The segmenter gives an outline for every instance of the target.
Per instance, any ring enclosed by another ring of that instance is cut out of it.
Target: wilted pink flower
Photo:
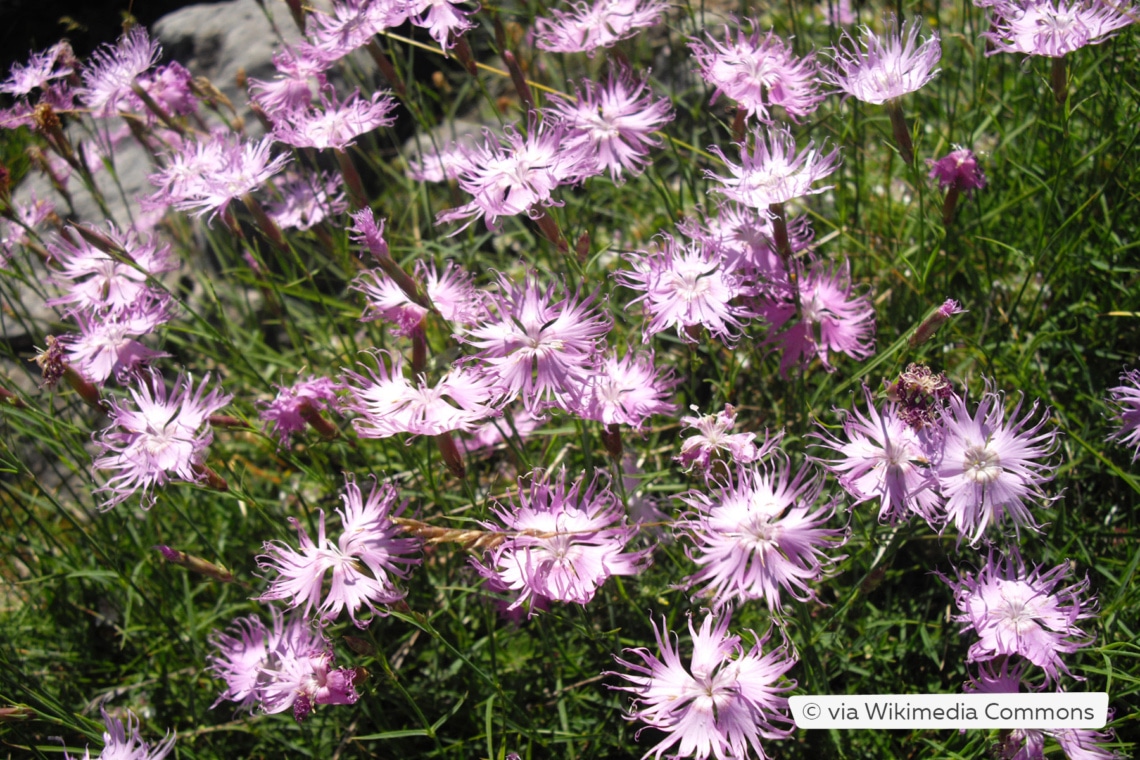
[[[451,431],[468,431],[487,418],[498,414],[498,394],[493,380],[463,366],[455,367],[431,387],[421,375],[414,383],[404,376],[402,356],[375,350],[377,369],[362,365],[367,375],[345,370],[345,386],[351,393],[344,407],[360,416],[352,421],[357,434],[364,438],[383,438],[401,434],[437,436]],[[383,355],[390,357],[391,369],[386,366]]]
[[[592,54],[598,47],[610,47],[619,41],[633,36],[641,29],[657,24],[668,7],[667,3],[660,0],[596,0],[591,6],[584,2],[574,3],[572,13],[554,9],[550,11],[551,19],[541,17],[535,18],[536,46],[543,50],[562,53],[585,52]]]
[[[169,754],[173,747],[176,737],[170,734],[160,743],[153,746],[141,739],[139,732],[139,721],[135,714],[128,710],[126,725],[118,718],[110,715],[101,707],[101,712],[106,729],[103,734],[104,748],[96,760],[161,760]],[[85,750],[82,760],[90,760],[89,750]],[[64,759],[73,760],[65,750]]]
[[[406,593],[395,586],[395,579],[406,578],[410,566],[420,561],[406,556],[418,548],[418,540],[413,538],[396,538],[401,530],[392,519],[403,511],[403,506],[396,506],[397,492],[391,485],[374,483],[368,498],[364,499],[352,475],[345,472],[345,487],[341,498],[345,507],[339,510],[343,531],[335,546],[326,538],[324,510],[320,510],[318,541],[314,543],[296,518],[289,518],[299,537],[299,552],[284,543],[267,542],[264,546],[266,554],[259,556],[259,566],[277,573],[269,588],[259,599],[263,601],[288,600],[290,607],[296,608],[304,604],[304,616],[316,607],[323,623],[332,622],[346,607],[352,620],[360,628],[366,628],[370,621],[357,619],[357,613],[364,605],[376,615],[385,614],[377,605],[388,605],[403,599]],[[331,587],[326,594],[323,589],[323,579],[331,570]]]
[[[382,126],[393,126],[396,118],[390,114],[396,107],[395,101],[384,92],[374,93],[370,101],[362,98],[358,90],[354,90],[343,102],[338,102],[334,93],[331,98],[327,90],[321,94],[321,108],[293,110],[275,123],[272,138],[297,148],[332,149],[342,151],[354,144],[356,138]]]
[[[582,300],[568,296],[556,302],[555,285],[543,290],[533,274],[520,283],[514,283],[500,275],[501,293],[489,298],[492,313],[460,338],[479,349],[476,357],[485,365],[487,374],[496,379],[501,391],[512,396],[521,394],[524,403],[533,410],[538,401],[577,389],[585,378],[588,364],[596,353],[600,341],[610,329],[610,322],[604,314],[593,309],[594,294]]]
[[[105,44],[94,51],[82,71],[84,87],[80,94],[81,101],[97,116],[108,116],[119,110],[136,110],[134,104],[138,100],[131,88],[137,77],[157,63],[161,53],[161,46],[151,39],[143,26],[135,25],[114,44]]]
[[[937,485],[922,442],[913,428],[899,417],[896,404],[887,404],[881,412],[875,405],[869,390],[865,388],[864,395],[868,410],[866,416],[855,407],[845,417],[842,437],[830,435],[826,430],[817,434],[823,445],[840,455],[840,459],[824,460],[823,464],[838,477],[841,485],[855,500],[856,504],[876,498],[880,500],[879,522],[895,523],[907,520],[912,512],[929,521],[935,520],[935,511],[941,502],[935,490]]]
[[[840,352],[860,361],[874,353],[874,336],[875,326],[873,306],[867,296],[856,296],[850,281],[849,263],[845,261],[841,269],[818,262],[794,281],[786,283],[774,296],[760,301],[757,311],[770,324],[770,333],[764,345],[778,344],[782,351],[780,371],[785,377],[792,367],[805,366],[818,357],[827,371],[835,371],[830,359],[831,352]],[[797,318],[797,289],[799,304],[798,320],[786,327],[788,322]]]
[[[955,299],[947,299],[942,305],[921,323],[909,340],[909,346],[914,347],[921,345],[934,336],[941,326],[952,316],[966,312]]]
[[[193,113],[197,110],[197,102],[192,91],[192,74],[178,62],[172,62],[138,76],[137,83],[167,115],[183,116]],[[157,119],[157,114],[148,114],[148,120]]]
[[[755,209],[766,211],[774,204],[780,204],[808,194],[819,194],[831,186],[814,187],[814,183],[832,173],[838,165],[838,148],[825,156],[815,149],[814,142],[810,142],[804,151],[797,153],[795,139],[785,127],[754,129],[754,147],[751,154],[744,144],[740,145],[741,163],[737,164],[729,160],[718,146],[710,146],[709,151],[725,162],[731,176],[723,177],[706,170],[706,177],[720,184],[711,190]]]
[[[888,384],[886,388],[887,398],[899,405],[895,408],[897,416],[917,431],[935,423],[945,402],[954,396],[953,388],[944,373],[935,373],[927,365],[911,362],[895,381]]]
[[[605,471],[597,471],[587,486],[584,474],[567,489],[564,469],[553,482],[541,482],[536,474],[530,481],[519,480],[519,505],[492,509],[507,531],[505,540],[487,553],[482,564],[473,560],[477,572],[520,594],[508,609],[518,609],[534,598],[588,604],[607,578],[616,575],[636,575],[648,564],[650,550],[623,552],[637,530],[626,525],[623,507],[607,485],[599,488],[599,479]],[[486,529],[499,532],[504,529],[492,523],[485,523]]]
[[[858,43],[844,30],[839,46],[830,50],[836,69],[823,69],[820,76],[862,102],[882,104],[895,100],[924,86],[938,73],[936,66],[942,55],[937,31],[919,44],[921,24],[918,20],[905,23],[899,31],[897,23],[891,18],[884,40],[866,27],[862,27],[862,36]]]
[[[844,529],[823,527],[834,514],[839,502],[834,499],[813,510],[822,490],[822,481],[803,468],[793,476],[790,462],[785,458],[766,466],[737,466],[731,481],[716,484],[717,493],[710,495],[694,490],[681,497],[694,511],[679,524],[695,544],[688,553],[700,569],[685,581],[688,589],[704,583],[700,595],[710,597],[715,609],[740,601],[764,599],[772,612],[782,612],[781,591],[801,602],[817,598],[808,583],[822,578],[824,566],[836,560],[823,552],[842,544]]]
[[[581,156],[566,154],[562,145],[565,138],[565,127],[545,122],[531,124],[525,136],[510,126],[500,138],[488,132],[484,144],[469,151],[458,178],[459,187],[473,196],[472,202],[437,213],[436,224],[466,220],[456,233],[470,225],[475,219],[482,218],[490,229],[497,230],[499,217],[516,215],[522,213],[537,214],[541,206],[561,205],[552,198],[553,190],[580,172]]]
[[[653,355],[638,354],[630,350],[620,359],[615,353],[607,354],[586,377],[579,396],[572,399],[568,405],[571,411],[584,419],[593,420],[609,425],[627,425],[638,430],[655,414],[670,414],[678,408],[667,400],[671,390],[677,383],[670,370],[655,368]]]
[[[656,98],[645,80],[635,82],[627,69],[621,68],[616,76],[611,74],[605,83],[598,84],[586,79],[573,102],[559,95],[551,96],[548,107],[552,116],[568,127],[561,146],[563,152],[581,155],[582,163],[578,170],[583,178],[608,171],[616,183],[624,172],[639,174],[646,164],[650,148],[660,146],[661,140],[653,134],[674,118],[669,98]]]
[[[753,33],[749,36],[740,28],[734,42],[728,25],[724,27],[725,44],[718,42],[707,31],[708,45],[699,40],[690,40],[689,46],[705,80],[715,86],[712,103],[722,94],[737,102],[747,115],[766,123],[774,121],[770,109],[775,106],[782,107],[788,116],[797,120],[814,112],[825,96],[820,90],[813,54],[802,59],[796,58],[790,45],[770,31],[762,38],[758,21],[752,20]]]
[[[926,161],[930,167],[929,178],[938,182],[941,189],[952,188],[969,193],[976,189],[984,188],[986,184],[986,178],[984,172],[978,164],[977,158],[971,150],[967,148],[955,147],[955,149],[941,159]]]
[[[1133,448],[1133,462],[1140,457],[1140,370],[1131,370],[1121,373],[1120,378],[1121,385],[1108,389],[1110,405],[1114,408],[1115,416],[1119,419],[1120,428],[1107,438],[1111,441],[1118,441],[1124,445]]]
[[[144,508],[154,505],[153,487],[164,485],[173,478],[198,483],[206,478],[204,470],[205,453],[214,437],[206,423],[207,417],[230,402],[233,397],[216,388],[207,393],[209,375],[195,390],[191,376],[179,377],[172,394],[168,394],[164,381],[157,371],[152,370],[149,376],[141,379],[137,387],[129,390],[135,404],[110,399],[109,424],[95,439],[100,451],[92,466],[95,471],[111,471],[115,473],[95,493],[111,492],[101,507],[106,510],[140,492]]]
[[[796,687],[785,675],[795,664],[785,644],[766,653],[762,652],[772,633],[759,637],[752,633],[754,643],[746,652],[740,637],[729,633],[730,615],[727,610],[719,616],[707,613],[698,632],[690,617],[689,630],[694,646],[688,667],[683,664],[674,634],[668,631],[664,619],[660,630],[653,622],[660,658],[642,647],[625,651],[640,658],[643,664],[615,657],[615,661],[635,674],[612,673],[630,682],[632,686],[611,687],[634,693],[629,718],[644,722],[646,726],[665,733],[665,738],[645,753],[659,759],[668,751],[670,758],[694,758],[698,760],[753,757],[768,758],[759,739],[786,739],[793,734],[794,724],[787,714],[787,698],[782,695]]]
[[[760,460],[778,444],[783,434],[778,432],[773,438],[766,437],[759,448],[754,442],[756,435],[752,433],[728,433],[735,425],[736,412],[732,406],[726,404],[724,410],[713,414],[701,415],[696,404],[690,407],[698,416],[683,416],[680,421],[689,429],[695,429],[697,434],[683,439],[680,454],[674,459],[684,467],[709,470],[714,457],[721,458],[723,452],[728,454],[722,461],[740,464],[750,464]]]
[[[713,336],[731,346],[743,334],[744,320],[757,315],[739,302],[743,296],[754,295],[754,289],[741,277],[730,272],[718,250],[700,243],[684,243],[665,235],[662,247],[651,253],[638,252],[626,255],[634,269],[618,272],[617,279],[620,284],[642,293],[632,303],[641,302],[650,319],[645,328],[643,338],[647,343],[651,336],[675,326],[682,341],[695,343],[702,326]]]
[[[940,424],[941,442],[939,451],[932,454],[941,492],[945,499],[946,519],[975,546],[989,525],[998,523],[1008,514],[1016,530],[1023,526],[1037,529],[1037,525],[1029,511],[1027,500],[1050,501],[1042,492],[1042,485],[1053,479],[1052,466],[1049,459],[1057,448],[1057,432],[1046,428],[1050,418],[1047,411],[1034,423],[1038,402],[1022,419],[1017,419],[1023,399],[1019,400],[1006,423],[1002,395],[987,385],[975,412],[970,415],[966,397],[953,396],[942,413]]]
[[[988,55],[1004,52],[1060,58],[1087,45],[1102,43],[1120,29],[1137,21],[1137,9],[1131,2],[1101,2],[1097,0],[999,0],[991,4],[991,30],[983,35],[992,45]]]
[[[271,402],[258,402],[263,407],[259,417],[269,425],[269,433],[277,438],[281,445],[287,445],[292,435],[304,429],[308,420],[305,414],[318,413],[330,409],[337,401],[336,392],[342,388],[327,377],[315,377],[301,380],[288,387],[278,386],[279,392]]]
[[[266,212],[279,228],[307,230],[329,217],[343,213],[348,208],[342,179],[326,172],[314,173],[303,175],[287,172],[275,182],[281,198],[266,203]]]
[[[286,623],[277,607],[270,607],[273,628],[267,629],[259,617],[238,618],[224,634],[216,630],[209,636],[210,643],[217,651],[208,658],[211,673],[226,682],[226,688],[213,706],[227,700],[239,702],[239,708],[259,706],[265,713],[280,713],[292,707],[296,721],[304,720],[315,704],[354,704],[360,697],[353,687],[360,673],[353,669],[332,669],[333,657],[331,645],[327,638],[304,617],[294,614]]]
[[[954,592],[956,605],[961,614],[954,619],[963,624],[962,633],[972,632],[979,637],[969,650],[968,662],[986,662],[1004,656],[1019,655],[1042,669],[1048,682],[1056,682],[1062,672],[1071,676],[1060,655],[1072,653],[1092,643],[1092,638],[1076,627],[1077,621],[1094,617],[1095,602],[1082,598],[1088,593],[1088,579],[1058,589],[1069,573],[1069,563],[1063,563],[1043,573],[1040,565],[1028,572],[1016,550],[1009,559],[997,559],[991,550],[987,563],[976,573],[958,572],[957,582],[944,578]]]

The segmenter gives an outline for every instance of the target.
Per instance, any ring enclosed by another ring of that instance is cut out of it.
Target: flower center
[[[996,480],[1003,472],[998,454],[987,446],[972,446],[966,449],[963,465],[967,477],[982,485],[986,485]]]

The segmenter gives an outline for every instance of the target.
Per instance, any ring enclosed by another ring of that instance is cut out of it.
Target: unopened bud
[[[953,315],[966,312],[954,299],[947,299],[937,310],[921,323],[909,340],[909,344],[911,348],[921,345],[930,339],[947,320]]]
[[[221,566],[165,545],[159,545],[154,548],[161,552],[166,561],[186,568],[194,572],[224,583],[230,583],[235,581],[233,574]]]

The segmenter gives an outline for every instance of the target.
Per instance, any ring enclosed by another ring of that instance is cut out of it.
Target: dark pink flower
[[[941,189],[952,188],[969,193],[974,190],[984,188],[986,184],[986,176],[977,162],[977,158],[972,151],[966,148],[957,147],[941,159],[926,161],[930,167],[929,178],[938,180]]]
[[[290,387],[278,386],[279,392],[271,402],[258,402],[263,407],[259,417],[269,425],[269,433],[277,438],[281,445],[287,445],[292,435],[304,429],[307,423],[304,412],[310,410],[317,413],[333,408],[338,400],[336,393],[342,387],[328,378],[320,377],[314,377],[307,379],[299,380]]]
[[[263,601],[286,600],[291,608],[304,607],[303,616],[316,608],[323,623],[333,622],[345,608],[356,627],[365,628],[371,621],[356,618],[360,609],[365,606],[376,615],[384,614],[382,607],[404,599],[406,592],[396,587],[395,580],[406,578],[411,566],[420,562],[407,556],[418,548],[418,539],[397,537],[401,530],[392,519],[403,511],[403,506],[397,506],[397,492],[391,485],[374,482],[367,500],[363,496],[352,475],[345,473],[344,508],[338,510],[343,532],[335,545],[326,536],[324,511],[320,510],[318,539],[315,544],[296,518],[289,518],[299,537],[299,551],[283,543],[266,542],[265,553],[259,557],[259,566],[277,573],[270,587],[259,599]],[[331,572],[331,586],[326,593],[323,587],[324,577]]]
[[[795,723],[787,716],[788,703],[785,694],[797,685],[784,675],[795,665],[786,643],[765,653],[771,632],[759,638],[752,632],[753,644],[746,652],[740,637],[729,633],[730,615],[728,610],[718,616],[707,613],[698,631],[689,619],[693,650],[687,667],[682,661],[675,635],[668,631],[664,619],[660,630],[653,624],[660,657],[643,648],[625,650],[641,659],[641,663],[615,657],[615,661],[635,674],[613,673],[633,685],[612,687],[635,694],[629,716],[666,735],[643,756],[659,759],[668,751],[670,758],[693,758],[699,760],[753,757],[767,760],[761,739],[786,739],[792,735]]]

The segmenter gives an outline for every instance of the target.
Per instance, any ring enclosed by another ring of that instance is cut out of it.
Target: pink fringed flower
[[[523,213],[538,214],[543,206],[561,205],[551,197],[554,189],[578,174],[582,157],[566,153],[563,149],[565,127],[544,122],[531,124],[525,137],[509,126],[502,138],[487,133],[485,143],[469,151],[458,178],[459,187],[474,197],[469,203],[437,214],[436,224],[467,220],[455,233],[470,225],[475,219],[482,218],[490,229],[497,230],[500,217]]]
[[[1118,442],[1133,449],[1133,463],[1140,457],[1140,370],[1132,370],[1121,373],[1120,378],[1121,385],[1108,389],[1110,403],[1113,407],[1121,428],[1109,436],[1108,440]]]
[[[1028,509],[1029,499],[1050,502],[1041,487],[1053,478],[1050,459],[1057,446],[1057,432],[1046,428],[1050,418],[1047,411],[1035,422],[1038,406],[1036,402],[1026,415],[1018,419],[1022,401],[1018,401],[1007,422],[1001,394],[987,386],[973,414],[967,408],[967,397],[953,396],[942,413],[940,428],[942,436],[940,450],[933,454],[940,489],[945,499],[946,519],[975,546],[988,526],[998,523],[1008,514],[1016,530],[1023,526],[1036,530],[1037,525]]]
[[[157,63],[161,53],[161,46],[151,39],[145,27],[136,24],[115,43],[103,45],[95,51],[82,71],[84,87],[80,95],[83,104],[98,116],[108,116],[119,110],[134,110],[138,100],[131,87],[136,78]]]
[[[683,416],[680,421],[689,429],[697,430],[697,434],[683,439],[680,454],[674,459],[684,467],[708,471],[715,458],[719,461],[750,464],[763,458],[778,444],[783,434],[779,433],[771,438],[766,437],[760,446],[755,445],[755,433],[728,433],[735,426],[736,412],[732,405],[726,405],[723,411],[712,414],[700,415],[698,406],[692,404],[691,408],[698,416]]]
[[[110,471],[114,473],[96,493],[111,493],[101,508],[109,509],[140,491],[144,508],[154,505],[153,487],[165,485],[171,478],[197,483],[206,479],[205,454],[214,437],[206,422],[208,416],[229,403],[233,397],[216,388],[207,393],[208,374],[196,390],[190,377],[181,377],[176,381],[174,392],[168,395],[162,376],[153,369],[149,376],[142,378],[137,387],[130,390],[133,406],[124,401],[110,399],[109,425],[95,439],[101,449],[92,466],[95,471]]]
[[[738,302],[742,297],[754,294],[754,289],[740,277],[732,273],[717,250],[700,243],[682,243],[666,235],[663,247],[652,253],[634,253],[627,256],[633,267],[632,271],[621,271],[617,277],[620,284],[643,293],[632,302],[641,302],[650,319],[644,330],[644,340],[674,326],[683,341],[696,343],[702,326],[714,337],[731,346],[742,335],[744,321],[756,314]]]
[[[814,186],[815,182],[830,175],[839,164],[838,148],[825,155],[815,149],[815,143],[811,141],[803,152],[797,152],[795,139],[785,127],[770,128],[754,130],[754,147],[751,154],[744,145],[740,146],[741,162],[737,164],[729,160],[719,146],[711,146],[708,150],[722,160],[731,174],[727,178],[706,170],[706,178],[720,184],[711,190],[753,208],[766,211],[774,204],[781,204],[808,194],[819,194],[831,186]]]
[[[403,506],[396,507],[397,493],[391,485],[375,483],[366,501],[352,475],[346,473],[344,491],[341,498],[345,508],[339,510],[343,531],[335,546],[326,538],[324,510],[320,511],[318,540],[315,545],[296,518],[289,518],[299,537],[299,551],[283,543],[266,542],[266,554],[259,556],[259,565],[278,574],[269,589],[260,597],[261,601],[288,600],[291,608],[303,606],[305,617],[316,606],[323,623],[332,622],[346,607],[351,619],[360,628],[368,627],[369,620],[358,620],[357,613],[364,605],[376,615],[384,614],[376,605],[388,605],[403,599],[406,593],[396,587],[394,580],[407,577],[409,566],[420,562],[407,556],[419,546],[415,538],[396,538],[401,530],[392,519],[403,511]],[[332,579],[329,592],[323,592],[323,579],[330,570]]]
[[[830,436],[826,431],[819,434],[821,444],[839,454],[841,458],[823,462],[837,476],[841,485],[855,500],[856,504],[876,498],[880,500],[879,521],[889,523],[905,521],[913,512],[933,522],[940,500],[935,489],[937,482],[933,476],[923,444],[915,430],[906,422],[899,418],[896,405],[889,404],[881,411],[876,408],[869,390],[865,389],[864,395],[868,410],[866,416],[854,407],[844,420],[843,438]]]
[[[122,720],[108,714],[105,709],[100,707],[106,729],[103,733],[104,747],[99,756],[99,760],[162,760],[172,751],[176,736],[169,735],[160,743],[153,746],[141,739],[139,731],[139,721],[133,712],[127,710],[127,721],[125,725]],[[89,750],[85,750],[82,760],[90,760]],[[74,759],[64,750],[64,760]]]
[[[472,561],[479,573],[520,596],[507,609],[518,609],[528,602],[537,599],[588,604],[607,578],[616,575],[636,575],[648,564],[650,550],[623,552],[637,530],[625,524],[624,507],[607,486],[599,487],[600,470],[586,486],[584,474],[567,489],[566,474],[563,470],[553,482],[539,482],[537,473],[529,483],[519,480],[519,506],[497,507],[493,511],[505,526],[504,540],[486,555],[483,563]],[[499,533],[504,529],[488,522],[485,528]]]
[[[1004,52],[1060,58],[1084,46],[1102,43],[1120,29],[1137,21],[1137,7],[1130,2],[1100,2],[1095,0],[999,0],[990,4],[992,29],[983,35],[993,46],[988,55]]]
[[[807,365],[817,357],[828,372],[835,371],[829,359],[833,352],[840,352],[860,361],[873,354],[875,324],[872,304],[866,296],[855,296],[850,281],[849,264],[845,261],[841,269],[817,263],[793,282],[786,283],[776,297],[763,300],[757,310],[770,324],[770,333],[764,345],[778,344],[782,351],[780,371],[785,377],[792,367]],[[798,288],[799,319],[788,327],[788,322],[796,318],[796,292]]]
[[[276,225],[282,229],[308,230],[327,218],[343,213],[348,208],[342,179],[325,172],[302,175],[287,172],[275,182],[281,198],[266,203],[266,212]]]
[[[101,386],[113,376],[120,383],[126,383],[130,375],[138,372],[152,360],[170,354],[148,348],[134,339],[149,334],[159,325],[169,320],[171,316],[163,303],[140,303],[135,309],[102,316],[94,316],[85,313],[77,316],[81,332],[67,341],[68,363],[87,379]]]
[[[1005,656],[1019,655],[1042,669],[1048,682],[1056,683],[1062,673],[1071,674],[1060,657],[1092,643],[1092,638],[1077,627],[1077,621],[1094,617],[1095,603],[1083,599],[1088,590],[1088,579],[1066,586],[1061,586],[1069,571],[1068,562],[1043,572],[1041,565],[1027,572],[1021,559],[1014,551],[1012,558],[996,559],[992,550],[987,562],[977,573],[960,573],[957,582],[944,578],[954,591],[956,605],[961,614],[954,619],[963,624],[962,633],[972,632],[979,638],[969,649],[968,662],[986,662]]]
[[[846,31],[842,34],[839,46],[830,51],[837,69],[823,69],[820,74],[823,78],[858,100],[873,104],[882,104],[895,100],[924,86],[939,72],[936,66],[941,56],[939,36],[935,31],[919,45],[920,21],[905,22],[900,30],[892,19],[884,39],[864,26],[858,44]]]
[[[590,6],[584,2],[574,3],[572,13],[554,9],[550,11],[551,19],[541,17],[535,18],[536,46],[543,50],[562,53],[585,52],[592,54],[598,48],[611,46],[622,40],[633,36],[641,29],[657,24],[668,7],[667,3],[660,0],[597,0]]]
[[[321,93],[321,104],[319,108],[290,111],[275,123],[272,138],[297,148],[331,149],[343,151],[354,144],[356,138],[382,126],[393,126],[396,118],[390,114],[396,107],[395,101],[384,92],[374,93],[370,100],[362,98],[358,90],[354,91],[341,102],[327,91]]]
[[[264,713],[279,713],[292,708],[296,721],[302,721],[316,704],[354,704],[359,698],[354,685],[360,674],[354,669],[333,669],[333,653],[329,640],[303,616],[293,615],[286,623],[279,609],[271,606],[272,628],[267,628],[256,615],[237,619],[225,633],[215,630],[209,637],[210,643],[217,651],[208,658],[209,670],[227,684],[214,706],[226,701],[238,701],[240,709],[259,706]]]
[[[785,644],[764,653],[771,632],[759,638],[752,632],[754,643],[746,652],[740,637],[729,633],[730,615],[727,611],[719,616],[707,613],[698,631],[690,617],[689,628],[694,647],[687,667],[682,662],[675,635],[668,631],[664,620],[660,629],[653,623],[660,657],[641,647],[625,651],[642,659],[640,663],[615,657],[615,661],[635,674],[613,673],[633,685],[612,687],[635,694],[629,716],[666,735],[643,756],[659,759],[668,752],[670,758],[694,758],[698,760],[755,757],[767,760],[761,739],[786,739],[793,734],[794,724],[787,714],[788,704],[784,695],[797,685],[784,676],[795,664]]]
[[[630,350],[621,358],[609,353],[588,375],[580,396],[571,402],[571,409],[582,418],[597,421],[607,425],[623,424],[639,430],[654,414],[671,414],[678,408],[667,400],[669,393],[677,383],[670,370],[655,368],[653,355],[640,355]]]
[[[468,431],[487,418],[498,414],[498,394],[493,380],[465,367],[455,367],[431,387],[421,375],[414,384],[403,375],[403,360],[400,355],[375,352],[377,367],[376,371],[362,365],[367,375],[345,370],[345,386],[352,394],[345,407],[360,416],[352,421],[357,434],[364,438],[384,438],[400,434],[437,436],[454,431]],[[388,355],[392,369],[386,367],[383,355]]]
[[[612,75],[601,85],[586,79],[574,102],[557,95],[551,96],[549,108],[553,116],[568,127],[561,149],[569,154],[578,153],[583,159],[579,171],[583,178],[608,171],[615,182],[621,178],[623,172],[638,175],[646,164],[650,148],[660,146],[661,140],[653,135],[674,117],[668,98],[655,98],[646,81],[634,82],[628,70],[622,68],[616,76]]]
[[[812,511],[822,491],[822,479],[812,477],[806,468],[792,476],[790,463],[785,459],[767,466],[737,466],[733,480],[719,485],[713,496],[694,490],[681,497],[694,511],[680,524],[695,544],[689,553],[700,569],[685,581],[688,588],[704,584],[700,595],[710,597],[715,609],[741,601],[764,599],[772,612],[782,612],[781,591],[801,602],[817,598],[808,583],[822,578],[824,566],[836,560],[823,552],[842,544],[844,530],[823,527],[834,514],[839,502],[832,500]]]
[[[475,356],[485,365],[487,374],[495,379],[502,392],[511,396],[521,395],[524,403],[533,410],[538,402],[548,397],[565,395],[569,391],[576,391],[586,377],[588,364],[596,353],[599,343],[611,327],[605,315],[592,308],[595,296],[580,300],[568,296],[556,302],[555,286],[542,289],[533,275],[520,283],[513,283],[504,276],[499,278],[502,293],[490,299],[493,315],[485,318],[461,338],[480,350]]]
[[[738,30],[736,40],[732,41],[731,30],[725,25],[725,44],[720,43],[708,35],[708,44],[698,40],[689,41],[689,46],[705,80],[716,87],[712,99],[713,103],[722,93],[736,102],[748,115],[766,123],[772,123],[771,107],[781,107],[795,121],[814,112],[825,95],[820,91],[813,54],[801,59],[795,57],[790,45],[770,31],[762,37],[757,20],[752,20],[753,33],[747,36],[743,30]]]

